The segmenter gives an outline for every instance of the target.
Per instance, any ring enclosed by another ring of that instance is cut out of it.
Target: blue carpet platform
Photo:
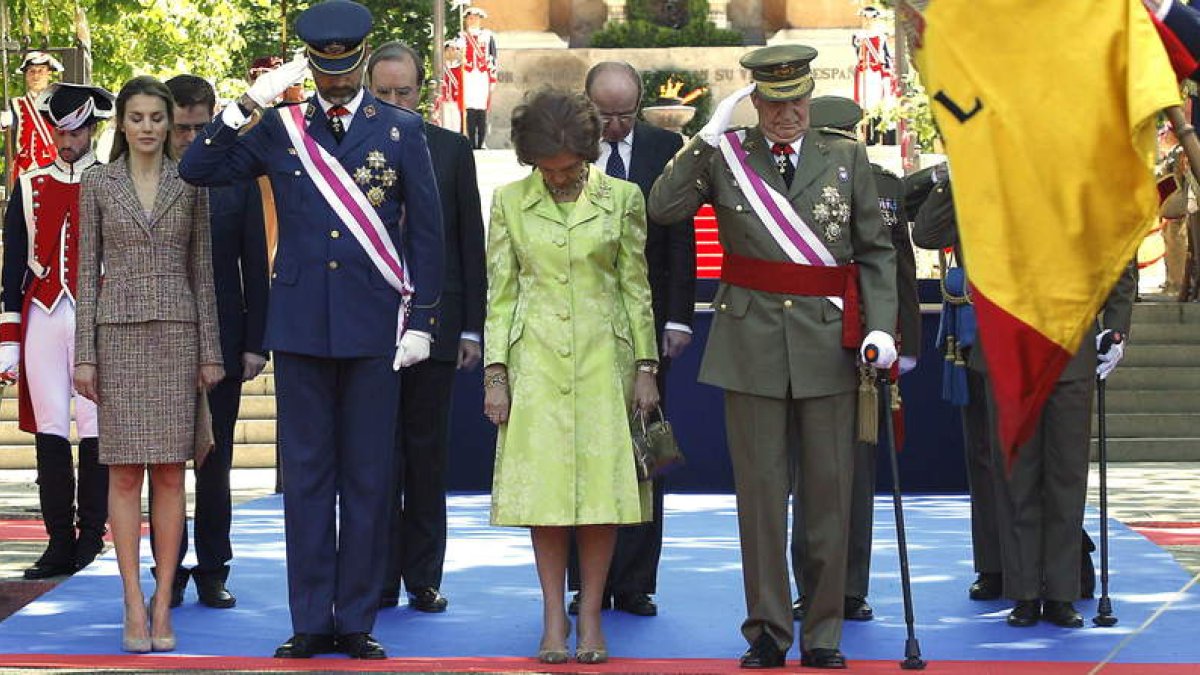
[[[906,500],[918,637],[932,672],[951,672],[935,666],[950,662],[1008,663],[1020,671],[985,669],[971,672],[1034,672],[1034,663],[1059,663],[1058,672],[1076,672],[1064,666],[1112,661],[1115,672],[1200,672],[1200,588],[1184,589],[1190,578],[1164,550],[1115,522],[1112,527],[1112,595],[1119,625],[1106,629],[1091,627],[1095,601],[1077,603],[1089,626],[1074,630],[1045,625],[1019,630],[1004,625],[1008,602],[971,602],[965,594],[972,577],[967,500],[961,496],[916,496]],[[381,611],[374,633],[388,649],[394,670],[406,659],[468,658],[476,671],[490,659],[533,669],[536,663],[520,659],[536,652],[540,621],[539,594],[528,535],[525,530],[489,527],[487,495],[461,495],[450,499],[450,537],[443,590],[451,600],[448,612],[436,616],[403,607]],[[679,659],[715,659],[736,671],[736,657],[746,648],[738,630],[744,614],[734,499],[727,495],[670,495],[667,499],[666,538],[659,580],[659,617],[639,618],[618,612],[605,612],[606,635],[616,664]],[[198,605],[191,587],[185,604],[173,614],[180,650],[155,661],[195,667],[186,656],[232,657],[225,668],[266,669],[283,663],[260,658],[236,667],[236,657],[266,657],[290,633],[283,543],[282,499],[270,496],[243,505],[235,511],[234,538],[235,562],[229,585],[239,598],[235,610],[215,610]],[[121,609],[120,582],[112,552],[0,624],[0,668],[39,663],[86,664],[120,654]],[[868,623],[847,623],[843,649],[853,664],[887,663],[892,671],[903,652],[905,633],[890,496],[879,495],[876,507],[876,531],[870,600],[878,618]],[[149,591],[149,547],[143,541],[143,586]],[[1095,537],[1098,524],[1093,514],[1086,525]],[[349,661],[320,661],[325,666],[350,666]],[[119,663],[138,664],[141,657],[128,655]],[[667,672],[665,661],[648,672]],[[1129,664],[1148,664],[1130,671]]]

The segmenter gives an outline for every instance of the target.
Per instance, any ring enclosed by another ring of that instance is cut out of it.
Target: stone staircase
[[[275,463],[275,408],[273,367],[270,361],[263,373],[251,383],[244,383],[240,412],[234,435],[234,466],[241,468],[273,467]],[[4,387],[0,408],[0,469],[35,468],[34,436],[18,429],[17,415],[18,407],[16,386]]]
[[[1134,308],[1131,338],[1123,361],[1108,381],[1106,393],[1108,452],[1110,461],[1200,461],[1200,303],[1138,303]],[[1097,421],[1093,419],[1093,459],[1096,455]]]

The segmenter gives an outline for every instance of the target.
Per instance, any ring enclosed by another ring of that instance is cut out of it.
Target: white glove
[[[403,368],[411,366],[427,359],[430,355],[432,336],[427,332],[409,330],[404,333],[399,342],[392,368],[397,371]]]
[[[309,66],[308,61],[302,52],[298,52],[292,60],[275,69],[260,75],[245,93],[262,108],[270,107],[291,85],[304,77]]]
[[[0,129],[6,129],[13,125],[13,113],[9,110],[5,110],[0,113]]]
[[[750,95],[756,85],[752,83],[734,92],[717,104],[709,120],[697,135],[712,147],[718,147],[722,134],[728,129],[733,112],[740,101]]]
[[[1106,329],[1096,336],[1096,341],[1098,352],[1097,356],[1098,362],[1096,369],[1097,376],[1104,381],[1114,370],[1123,357],[1124,347],[1124,341],[1118,342],[1114,342],[1108,346],[1108,352],[1100,353],[1105,336],[1113,332],[1111,329]]]
[[[864,362],[868,363],[878,369],[888,369],[897,360],[897,351],[893,337],[885,332],[874,330],[867,334],[860,348],[860,356]],[[868,361],[865,353],[868,346],[874,346],[878,353],[874,362]]]
[[[901,355],[899,358],[899,371],[900,375],[903,375],[914,370],[917,365],[918,361],[917,357]]]
[[[20,346],[17,342],[8,344],[0,345],[0,373],[11,373],[16,374],[18,370],[20,361]]]

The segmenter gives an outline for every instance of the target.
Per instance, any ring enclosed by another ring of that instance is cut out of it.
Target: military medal
[[[838,166],[837,173],[839,181],[844,183],[849,181],[849,173],[845,166]]]
[[[389,134],[392,141],[397,142],[400,140],[401,136],[399,129],[393,125],[390,130]]]
[[[813,208],[813,214],[816,220],[823,225],[823,235],[827,242],[835,242],[843,237],[843,226],[849,224],[850,214],[850,206],[835,186],[829,185],[821,189],[821,199]]]
[[[386,198],[387,194],[386,189],[395,185],[398,180],[398,173],[393,167],[388,166],[386,158],[383,152],[377,149],[367,152],[365,164],[353,170],[352,175],[354,181],[362,189],[369,202],[376,207],[380,206]]]
[[[879,201],[883,224],[889,229],[893,229],[898,223],[898,207],[897,200],[890,198],[879,197]]]

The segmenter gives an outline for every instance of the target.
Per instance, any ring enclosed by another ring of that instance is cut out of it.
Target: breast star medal
[[[813,207],[813,214],[815,218],[823,227],[823,236],[827,242],[834,242],[842,239],[844,226],[848,225],[850,217],[850,206],[835,186],[829,185],[822,188],[820,201]]]
[[[398,179],[398,172],[387,163],[386,157],[382,151],[374,149],[367,153],[365,164],[355,169],[352,173],[355,183],[360,186],[371,205],[377,207],[383,203],[387,195],[386,189],[395,185]]]

